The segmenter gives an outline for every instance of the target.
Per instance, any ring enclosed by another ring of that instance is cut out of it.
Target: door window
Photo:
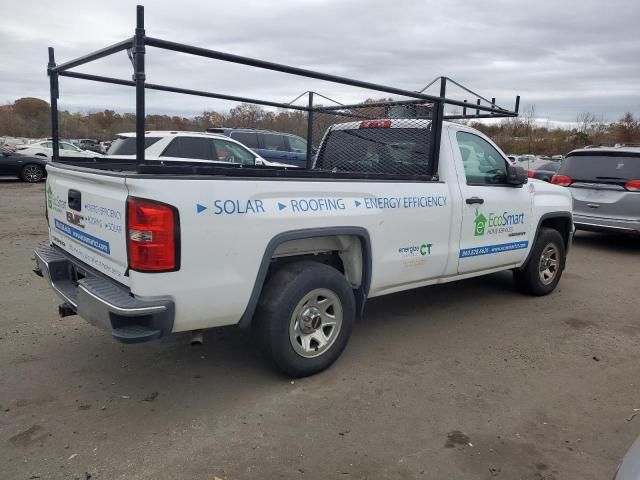
[[[507,174],[507,162],[504,158],[492,145],[482,138],[476,135],[462,131],[458,131],[456,135],[459,148],[463,163],[467,185],[487,185],[506,184]]]
[[[62,142],[60,145],[61,149],[69,151],[73,151],[76,152],[80,150],[76,148],[76,147],[70,144]]]
[[[257,133],[253,132],[238,132],[232,132],[230,137],[248,147],[253,149],[255,148],[259,148],[258,137]]]
[[[189,159],[208,160],[213,160],[214,158],[211,139],[202,137],[176,137],[169,145],[161,155],[163,157],[172,157]]]
[[[307,145],[306,141],[305,141],[300,138],[292,136],[288,136],[289,150],[290,152],[299,153],[306,153],[307,149]]]
[[[250,151],[238,144],[226,140],[218,139],[214,139],[213,142],[216,154],[216,160],[231,163],[238,163],[244,165],[255,165],[255,156]]]
[[[286,151],[287,149],[285,145],[285,140],[283,135],[273,134],[268,134],[264,133],[266,134],[262,134],[264,147],[263,148],[267,150]]]

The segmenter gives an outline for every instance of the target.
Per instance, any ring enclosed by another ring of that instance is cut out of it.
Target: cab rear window
[[[321,148],[316,163],[316,168],[344,172],[359,172],[389,175],[416,176],[431,175],[431,164],[429,142],[430,130],[423,128],[359,128],[355,129],[334,130],[330,131]]]

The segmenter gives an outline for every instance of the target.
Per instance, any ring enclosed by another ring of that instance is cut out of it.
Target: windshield
[[[118,137],[112,144],[108,151],[107,155],[136,155],[136,137]],[[161,137],[145,137],[145,149],[157,142]]]
[[[640,154],[636,154],[625,152],[579,152],[566,157],[563,164],[558,173],[569,177],[576,181],[585,181],[589,182],[604,181],[621,181],[625,182],[631,180],[640,179]]]
[[[429,130],[424,128],[358,128],[360,129],[333,130],[329,133],[322,147],[317,159],[316,168],[346,172],[361,172],[400,175],[429,175],[430,168]]]

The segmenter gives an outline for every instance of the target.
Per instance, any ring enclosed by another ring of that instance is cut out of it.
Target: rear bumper
[[[623,220],[583,215],[574,213],[573,218],[574,224],[577,229],[593,231],[612,232],[635,234],[640,234],[640,221]]]
[[[34,252],[37,266],[34,271],[48,280],[54,290],[66,304],[65,308],[73,311],[93,325],[110,332],[115,339],[124,343],[138,343],[153,340],[171,333],[173,327],[175,307],[171,299],[158,299],[151,301],[142,300],[133,296],[128,290],[114,281],[99,274],[77,260],[45,242],[39,245]]]

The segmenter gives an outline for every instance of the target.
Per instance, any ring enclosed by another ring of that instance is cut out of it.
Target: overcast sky
[[[598,0],[526,1],[384,0],[158,1],[145,2],[147,34],[151,36],[417,91],[438,75],[446,75],[488,97],[496,96],[498,104],[511,108],[518,93],[525,107],[535,105],[536,117],[563,122],[574,121],[578,113],[588,111],[612,121],[628,110],[640,115],[640,1]],[[48,99],[47,46],[54,46],[60,63],[131,36],[135,25],[135,2],[82,0],[29,1],[0,0],[0,103],[9,103],[25,95]],[[149,82],[287,102],[306,90],[314,90],[346,103],[380,95],[347,87],[148,48],[147,69]],[[84,111],[108,108],[134,112],[134,89],[61,78],[61,108]],[[148,92],[147,112],[192,115],[208,109],[226,110],[233,104],[168,93]],[[130,79],[131,66],[124,52],[75,70]]]

